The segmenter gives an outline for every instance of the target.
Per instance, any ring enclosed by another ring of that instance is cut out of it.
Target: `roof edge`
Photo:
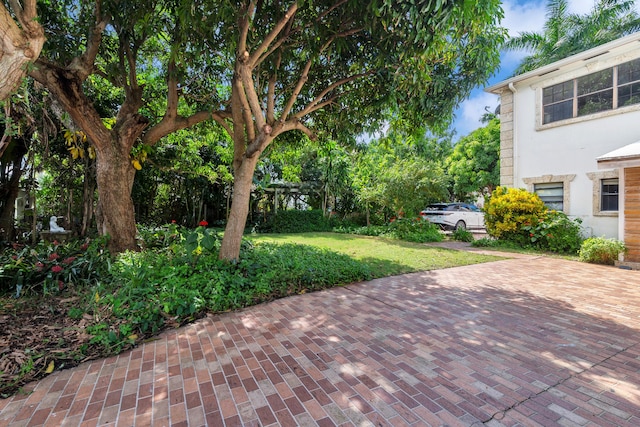
[[[553,72],[560,68],[577,61],[586,60],[605,53],[610,50],[629,44],[640,41],[640,31],[576,54],[533,70],[510,78],[488,87],[484,89],[485,92],[499,94],[503,88],[507,87],[512,84],[534,77],[536,77]]]

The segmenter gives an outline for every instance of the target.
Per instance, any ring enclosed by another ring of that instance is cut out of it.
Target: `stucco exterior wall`
[[[539,95],[535,88],[524,86],[517,89],[517,100],[514,111],[514,126],[517,130],[513,177],[514,186],[533,190],[533,182],[549,182],[544,177],[548,175],[559,177],[570,175],[576,175],[569,182],[567,203],[564,210],[570,216],[582,219],[587,232],[593,235],[618,238],[618,226],[617,215],[594,215],[594,187],[602,177],[617,176],[617,171],[612,170],[607,174],[597,168],[596,158],[615,149],[639,140],[640,109],[620,114],[613,114],[595,119],[570,123],[560,126],[541,128],[537,121],[539,105],[535,98]]]
[[[501,94],[501,105],[507,105],[505,118],[506,129],[501,131],[501,177],[501,185],[520,187],[533,191],[534,182],[565,182],[565,213],[575,218],[581,218],[586,232],[592,235],[619,238],[618,212],[599,212],[599,197],[596,193],[601,179],[618,177],[618,169],[604,170],[598,169],[596,158],[613,150],[640,140],[640,105],[619,109],[541,126],[541,106],[542,88],[627,61],[640,54],[636,51],[634,55],[626,54],[613,57],[563,73],[558,73],[546,78],[542,76],[513,84],[515,94],[506,86]]]

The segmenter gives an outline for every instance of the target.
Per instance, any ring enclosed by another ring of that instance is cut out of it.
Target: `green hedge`
[[[282,210],[269,216],[265,222],[257,227],[258,232],[271,233],[291,233],[314,232],[322,232],[331,231],[336,221],[324,216],[321,210]]]

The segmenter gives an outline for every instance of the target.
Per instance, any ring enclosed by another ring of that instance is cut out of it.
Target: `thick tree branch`
[[[275,88],[277,80],[277,74],[280,67],[282,57],[281,52],[278,56],[274,65],[274,71],[270,78],[268,83],[267,98],[267,113],[266,115],[268,123],[275,123]]]
[[[301,131],[307,135],[311,140],[316,140],[317,136],[313,131],[306,126],[302,124],[299,120],[287,120],[279,129],[279,133],[273,136],[275,137],[281,133],[293,130],[297,130]]]
[[[108,15],[102,17],[101,6],[101,1],[96,1],[94,13],[95,17],[95,22],[89,33],[86,48],[82,55],[74,58],[68,68],[75,71],[83,82],[87,77],[93,73],[95,65],[95,61],[99,51],[102,40],[102,35],[110,19]]]
[[[257,129],[262,129],[266,123],[263,111],[261,107],[259,98],[256,92],[251,72],[247,67],[242,67],[241,75],[246,101],[254,118]]]
[[[297,83],[295,88],[291,95],[287,104],[281,114],[280,121],[283,122],[287,120],[288,115],[296,101],[298,96],[301,92],[302,88],[308,79],[308,74],[311,67],[313,61],[310,58],[307,62],[303,70],[300,78]]]
[[[160,139],[170,134],[179,130],[185,129],[210,119],[214,119],[217,123],[221,124],[230,135],[232,135],[232,131],[225,119],[231,118],[231,114],[224,111],[211,112],[207,111],[200,111],[188,117],[165,115],[161,121],[146,131],[142,137],[142,140],[145,144],[152,145],[156,144]]]
[[[251,1],[247,7],[245,12],[239,14],[239,19],[238,26],[240,30],[237,51],[238,58],[243,57],[247,51],[247,42],[248,34],[252,18],[256,8],[256,1]]]
[[[322,101],[325,96],[330,92],[335,89],[350,82],[366,76],[374,74],[374,71],[368,71],[368,72],[356,74],[343,79],[338,81],[334,83],[329,86],[324,90],[302,110],[294,115],[293,118],[299,119],[307,114],[320,108],[319,105],[323,106],[327,104],[327,101]],[[335,97],[331,98],[334,99]]]
[[[169,61],[167,68],[167,90],[167,109],[165,113],[165,118],[173,118],[177,116],[179,98],[175,59],[172,57]]]
[[[295,1],[289,8],[282,18],[266,36],[261,44],[248,59],[248,63],[252,69],[256,66],[263,53],[267,51],[272,43],[278,36],[292,18],[297,10],[298,6]]]

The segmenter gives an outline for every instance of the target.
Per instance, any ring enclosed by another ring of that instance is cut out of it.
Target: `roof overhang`
[[[580,63],[584,63],[611,52],[620,51],[625,51],[629,49],[634,49],[633,44],[637,44],[640,40],[640,31],[629,35],[571,56],[539,68],[513,77],[486,88],[484,90],[485,92],[499,94],[509,86],[529,79],[533,79],[547,75],[551,75],[557,71],[561,71],[570,67],[574,67]]]
[[[627,145],[605,154],[596,158],[599,169],[620,168],[640,167],[640,141]]]

